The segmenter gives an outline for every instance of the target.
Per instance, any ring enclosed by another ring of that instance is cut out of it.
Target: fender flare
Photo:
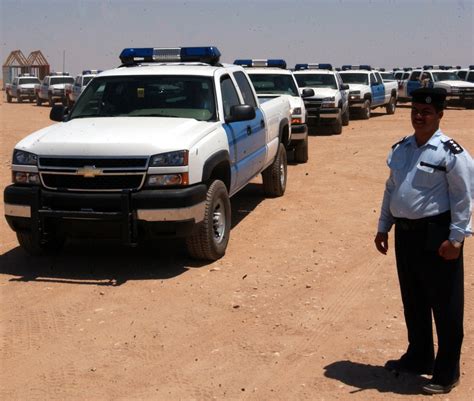
[[[202,178],[202,182],[208,181],[211,177],[212,173],[217,166],[222,163],[226,163],[229,167],[229,176],[228,178],[229,182],[224,182],[229,190],[230,184],[230,164],[231,166],[230,156],[227,150],[220,150],[210,156],[205,162],[203,166]]]
[[[287,118],[283,118],[280,122],[279,129],[279,142],[283,144],[285,147],[289,144],[290,140],[289,123],[288,119]],[[288,131],[286,135],[287,135],[286,141],[284,143],[283,139],[284,140],[283,136],[284,134],[283,132],[285,127],[287,127]]]

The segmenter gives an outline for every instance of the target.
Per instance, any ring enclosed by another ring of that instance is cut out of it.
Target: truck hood
[[[444,80],[446,81],[439,81],[435,83],[435,86],[437,87],[450,88],[448,87],[467,88],[474,88],[474,83],[473,83],[466,81]]]
[[[64,89],[66,84],[64,83],[60,84],[49,85],[48,90],[53,90]]]
[[[192,119],[159,117],[104,117],[94,118],[74,119],[68,122],[58,123],[33,133],[22,140],[15,147],[39,155],[72,156],[146,156],[169,151],[188,149],[209,133],[216,129],[221,124],[217,122],[205,122]]]
[[[295,108],[300,107],[300,108],[304,106],[304,104],[303,99],[299,96],[284,95],[266,94],[262,93],[264,94],[258,94],[258,98],[260,103],[265,103],[265,102],[275,98],[280,97],[287,99],[289,101],[291,109],[293,110]]]
[[[319,88],[309,87],[306,89],[313,89],[315,93],[315,97],[304,98],[307,99],[319,99],[328,97],[332,97],[336,96],[337,92],[337,90],[329,88]]]
[[[349,84],[349,90],[352,91],[358,91],[356,90],[363,92],[370,92],[370,88],[368,85],[358,84]]]

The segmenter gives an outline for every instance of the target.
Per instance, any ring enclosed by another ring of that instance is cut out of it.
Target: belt
[[[406,231],[422,231],[426,229],[429,224],[434,224],[440,226],[449,225],[451,220],[451,215],[449,210],[440,214],[423,218],[417,219],[395,218],[395,225],[400,229]]]

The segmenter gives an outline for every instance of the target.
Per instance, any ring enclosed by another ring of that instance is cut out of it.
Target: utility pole
[[[63,50],[63,65],[62,70],[64,74],[65,71],[65,56],[66,52],[67,51]]]

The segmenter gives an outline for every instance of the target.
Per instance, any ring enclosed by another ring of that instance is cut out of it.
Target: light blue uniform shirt
[[[414,134],[394,146],[388,157],[387,163],[390,169],[390,176],[387,180],[378,227],[378,232],[389,232],[396,218],[417,219],[437,215],[450,210],[451,214],[450,234],[449,239],[461,242],[468,236],[472,234],[471,226],[472,206],[474,194],[474,163],[468,152],[458,147],[455,143],[448,146],[450,139],[439,130],[432,135],[428,142],[419,147],[416,142]]]

